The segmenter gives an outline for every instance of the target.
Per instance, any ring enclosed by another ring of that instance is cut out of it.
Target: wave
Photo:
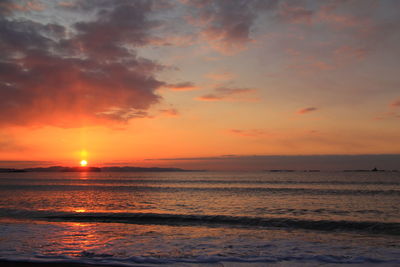
[[[389,189],[385,190],[361,189],[328,189],[294,188],[257,187],[196,187],[174,186],[147,186],[137,185],[133,186],[129,185],[118,186],[112,185],[63,185],[57,184],[59,185],[1,185],[0,190],[13,190],[17,191],[22,190],[58,191],[84,191],[93,190],[116,191],[148,191],[152,190],[168,192],[195,191],[201,191],[224,192],[228,191],[236,193],[244,193],[253,192],[262,193],[295,194],[318,195],[393,195],[400,196],[400,190]]]
[[[197,215],[175,214],[151,213],[98,213],[92,212],[79,213],[65,212],[43,211],[30,211],[22,210],[0,209],[0,216],[3,217],[42,219],[51,221],[84,222],[119,223],[142,224],[181,226],[203,226],[216,227],[220,226],[249,227],[281,228],[286,229],[296,229],[326,231],[354,231],[375,234],[400,235],[400,223],[394,222],[353,221],[337,220],[314,220],[287,218],[270,218],[237,216],[213,215]]]
[[[323,220],[316,221],[312,220],[304,220],[288,218],[267,218],[253,217],[235,216],[213,215],[192,215],[170,214],[133,213],[132,213],[130,214],[75,214],[60,216],[48,216],[47,219],[73,221],[98,222],[114,222],[123,223],[146,224],[179,225],[201,225],[248,226],[301,229],[329,231],[359,231],[371,233],[396,235],[400,235],[400,223],[371,222],[363,221],[345,221]]]
[[[179,179],[118,179],[96,178],[92,178],[85,180],[85,183],[92,184],[100,183],[101,184],[140,184],[144,183],[151,184],[177,184],[175,183],[184,184],[242,184],[269,185],[267,184],[276,185],[303,185],[301,184],[310,185],[362,185],[366,186],[375,185],[400,185],[400,181],[383,181],[379,180],[373,181],[343,181],[337,180],[315,181],[289,180],[238,180],[198,179],[191,180]],[[40,183],[38,182],[57,184],[58,182],[63,183],[82,182],[82,178],[58,178],[52,177],[50,178],[18,178],[18,183]],[[6,185],[12,185],[16,182],[16,178],[1,178],[0,181]]]

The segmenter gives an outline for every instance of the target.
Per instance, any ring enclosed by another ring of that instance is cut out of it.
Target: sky
[[[393,169],[400,160],[400,0],[330,0],[318,1],[296,0],[61,0],[0,0],[0,166],[77,165],[82,158],[88,160],[89,165],[182,166],[228,170],[249,169],[326,167],[326,163],[316,164],[315,158],[327,158],[323,155],[341,155],[343,163],[352,159],[351,155],[381,155],[380,166]],[[372,163],[361,156],[353,168],[372,168]],[[332,160],[330,168],[345,167]],[[297,164],[302,156],[309,163]],[[292,160],[275,161],[276,156]]]

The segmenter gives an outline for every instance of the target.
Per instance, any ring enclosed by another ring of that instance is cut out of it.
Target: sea
[[[124,266],[367,266],[383,265],[388,266],[400,266],[400,173],[396,172],[46,172],[27,172],[23,173],[0,173],[0,260],[31,262],[58,262]]]

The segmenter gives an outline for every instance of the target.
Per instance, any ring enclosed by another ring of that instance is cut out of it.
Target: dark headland
[[[49,167],[45,167],[27,168],[20,169],[12,168],[0,168],[0,172],[186,172],[201,171],[205,170],[189,170],[178,168],[149,167],[134,167],[130,166],[116,167],[74,167],[54,166]]]

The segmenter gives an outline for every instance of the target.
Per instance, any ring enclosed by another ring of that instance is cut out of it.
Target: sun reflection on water
[[[89,172],[83,171],[81,172],[79,172],[79,179],[83,180],[87,180],[89,177]]]
[[[87,212],[86,211],[86,209],[77,209],[75,210],[74,211],[74,212],[81,213]]]

